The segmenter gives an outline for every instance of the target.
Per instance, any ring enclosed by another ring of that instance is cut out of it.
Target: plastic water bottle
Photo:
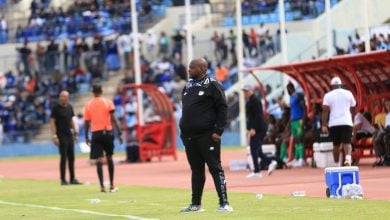
[[[297,197],[302,197],[306,196],[305,191],[296,191],[292,193],[292,196]]]
[[[90,199],[90,203],[93,204],[97,204],[103,202],[99,199]]]
[[[263,195],[261,194],[256,194],[256,198],[258,199],[262,199],[263,197]]]

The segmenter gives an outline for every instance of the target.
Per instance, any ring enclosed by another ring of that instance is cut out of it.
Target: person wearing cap
[[[217,191],[219,199],[219,206],[218,211],[225,212],[233,211],[233,208],[228,203],[226,181],[224,171],[221,165],[221,136],[227,123],[227,104],[225,95],[221,85],[214,79],[207,76],[207,61],[204,59],[195,59],[190,62],[188,73],[190,78],[183,90],[182,95],[182,116],[179,124],[181,133],[180,135],[185,147],[185,151],[192,173],[191,181],[192,189],[192,199],[191,204],[187,207],[182,209],[181,212],[197,212],[202,211],[201,204],[203,190],[206,178],[205,173],[205,165],[206,163],[213,178],[215,187]]]
[[[306,110],[305,100],[303,94],[297,92],[293,84],[290,82],[287,86],[287,90],[290,97],[290,105],[291,133],[293,137],[294,147],[294,160],[288,164],[294,167],[302,167],[304,164],[304,150],[305,152],[304,145],[304,131],[303,126],[307,115]],[[286,151],[286,149],[281,149],[282,153]],[[287,153],[284,154],[287,155]]]
[[[92,163],[95,163],[97,167],[97,172],[101,188],[101,192],[106,192],[103,182],[103,168],[102,170],[104,152],[107,160],[110,183],[110,192],[116,192],[117,190],[114,184],[114,165],[112,156],[114,153],[114,140],[113,125],[115,126],[120,142],[122,145],[121,131],[119,123],[114,114],[115,108],[113,103],[111,100],[101,97],[102,93],[102,86],[99,84],[93,84],[93,90],[94,98],[87,102],[84,108],[84,118],[85,122],[84,126],[85,130],[85,138],[87,145],[91,146],[90,158]],[[91,127],[92,139],[89,138],[89,131]]]
[[[253,163],[254,171],[247,176],[247,178],[256,178],[261,177],[260,168],[258,161],[259,156],[261,159],[262,163],[268,165],[268,175],[270,175],[275,169],[278,163],[274,160],[272,160],[265,155],[262,150],[262,144],[268,128],[268,124],[264,118],[262,104],[259,98],[254,94],[252,86],[247,84],[242,89],[247,100],[245,108],[246,109],[247,132],[249,139],[249,145]]]
[[[77,141],[78,137],[78,130],[75,125],[73,120],[74,114],[73,108],[69,101],[69,93],[66,91],[62,91],[59,96],[59,102],[54,105],[51,110],[50,123],[50,127],[53,139],[54,144],[58,147],[60,155],[60,173],[61,185],[76,184],[81,184],[75,177],[74,163],[75,159],[74,146],[74,141]],[[66,162],[68,162],[69,173],[70,177],[69,183],[66,179]]]
[[[332,90],[325,94],[323,101],[322,126],[322,132],[325,134],[329,134],[334,146],[333,150],[333,154],[335,163],[339,163],[340,152],[342,148],[345,154],[345,158],[344,165],[351,166],[352,162],[352,156],[351,158],[352,148],[351,143],[353,124],[352,118],[352,114],[356,105],[355,99],[352,93],[348,90],[342,88],[342,80],[338,77],[333,77],[331,81]],[[327,119],[329,114],[329,120]]]

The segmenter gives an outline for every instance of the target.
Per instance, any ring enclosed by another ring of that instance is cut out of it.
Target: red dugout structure
[[[174,113],[171,101],[169,99],[166,94],[161,92],[156,86],[149,84],[143,84],[139,85],[131,84],[127,84],[121,87],[123,98],[122,104],[125,109],[125,107],[129,90],[134,92],[141,89],[150,100],[150,104],[149,108],[153,108],[154,114],[159,119],[143,125],[136,123],[135,128],[131,128],[127,126],[126,119],[126,115],[124,115],[124,121],[125,141],[131,138],[130,130],[135,129],[136,137],[139,148],[139,157],[141,161],[149,161],[156,156],[160,161],[163,156],[172,156],[175,160],[177,159],[176,146],[176,125],[173,113]],[[139,115],[137,110],[137,120],[139,123]],[[137,106],[141,104],[143,103],[137,103]]]
[[[350,90],[354,95],[358,103],[357,109],[364,108],[374,114],[383,109],[383,98],[390,98],[390,51],[378,51],[374,52],[354,55],[348,55],[333,57],[329,59],[319,60],[275,66],[251,68],[244,71],[248,72],[266,70],[271,70],[278,71],[289,76],[298,82],[303,89],[306,98],[308,113],[313,111],[312,103],[322,103],[322,99],[325,93],[331,89],[330,81],[332,77],[339,76],[345,85],[346,89]],[[372,148],[372,141],[368,140],[363,140],[355,144],[355,159],[373,155]],[[363,150],[365,149],[370,151],[367,153]]]

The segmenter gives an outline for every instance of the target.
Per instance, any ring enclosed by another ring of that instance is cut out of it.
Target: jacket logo
[[[187,92],[185,92],[184,95],[187,95]]]
[[[204,91],[199,91],[198,95],[200,96],[204,95]]]

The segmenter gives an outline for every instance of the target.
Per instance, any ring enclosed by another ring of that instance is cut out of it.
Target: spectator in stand
[[[155,47],[157,42],[155,34],[150,30],[147,31],[146,42],[146,48],[148,56],[150,59],[154,59],[155,57]]]
[[[243,30],[242,37],[244,48],[244,57],[247,57],[247,55],[250,55],[251,49],[250,39],[248,33],[247,34],[245,30]]]
[[[28,41],[25,41],[23,47],[21,48],[17,48],[18,52],[19,51],[22,63],[23,63],[23,70],[26,75],[31,76],[31,71],[30,67],[29,58],[32,52],[28,44]]]
[[[228,84],[228,74],[229,70],[224,66],[220,63],[218,63],[215,72],[215,79],[223,85],[224,89],[227,89],[229,85]]]
[[[32,0],[31,3],[30,7],[31,11],[31,17],[34,17],[36,15],[39,8],[39,4],[38,4],[37,0]]]
[[[257,34],[254,28],[251,28],[249,38],[250,36],[250,44],[251,50],[250,48],[250,53],[249,53],[251,57],[257,56],[258,52],[257,46],[258,44],[257,38]]]
[[[169,45],[169,40],[167,36],[164,31],[160,33],[159,44],[159,56],[162,57],[166,57],[168,55]]]
[[[130,36],[124,32],[123,31],[117,39],[117,48],[120,59],[120,64],[122,69],[130,69],[130,54],[132,49]]]
[[[233,30],[232,29],[229,31],[229,35],[228,38],[230,42],[230,52],[232,56],[233,61],[234,60],[238,59],[236,57],[236,43],[237,37]]]
[[[225,35],[222,33],[219,39],[218,45],[219,53],[221,54],[220,57],[221,57],[220,62],[223,62],[227,60],[228,58],[228,47],[225,40]]]
[[[214,31],[214,33],[212,37],[211,36],[211,41],[213,45],[214,56],[216,61],[220,61],[219,52],[219,44],[220,46],[219,42],[220,38],[217,31]]]
[[[268,30],[268,28],[263,24],[265,23],[260,23],[260,26],[257,31],[257,36],[259,40],[259,49],[262,61],[263,63],[267,59],[266,48],[266,33]]]
[[[172,35],[173,47],[171,58],[175,59],[177,55],[178,57],[179,58],[177,59],[182,60],[182,49],[183,43],[185,39],[183,35],[181,34],[180,30],[177,30],[175,35],[173,37]]]

